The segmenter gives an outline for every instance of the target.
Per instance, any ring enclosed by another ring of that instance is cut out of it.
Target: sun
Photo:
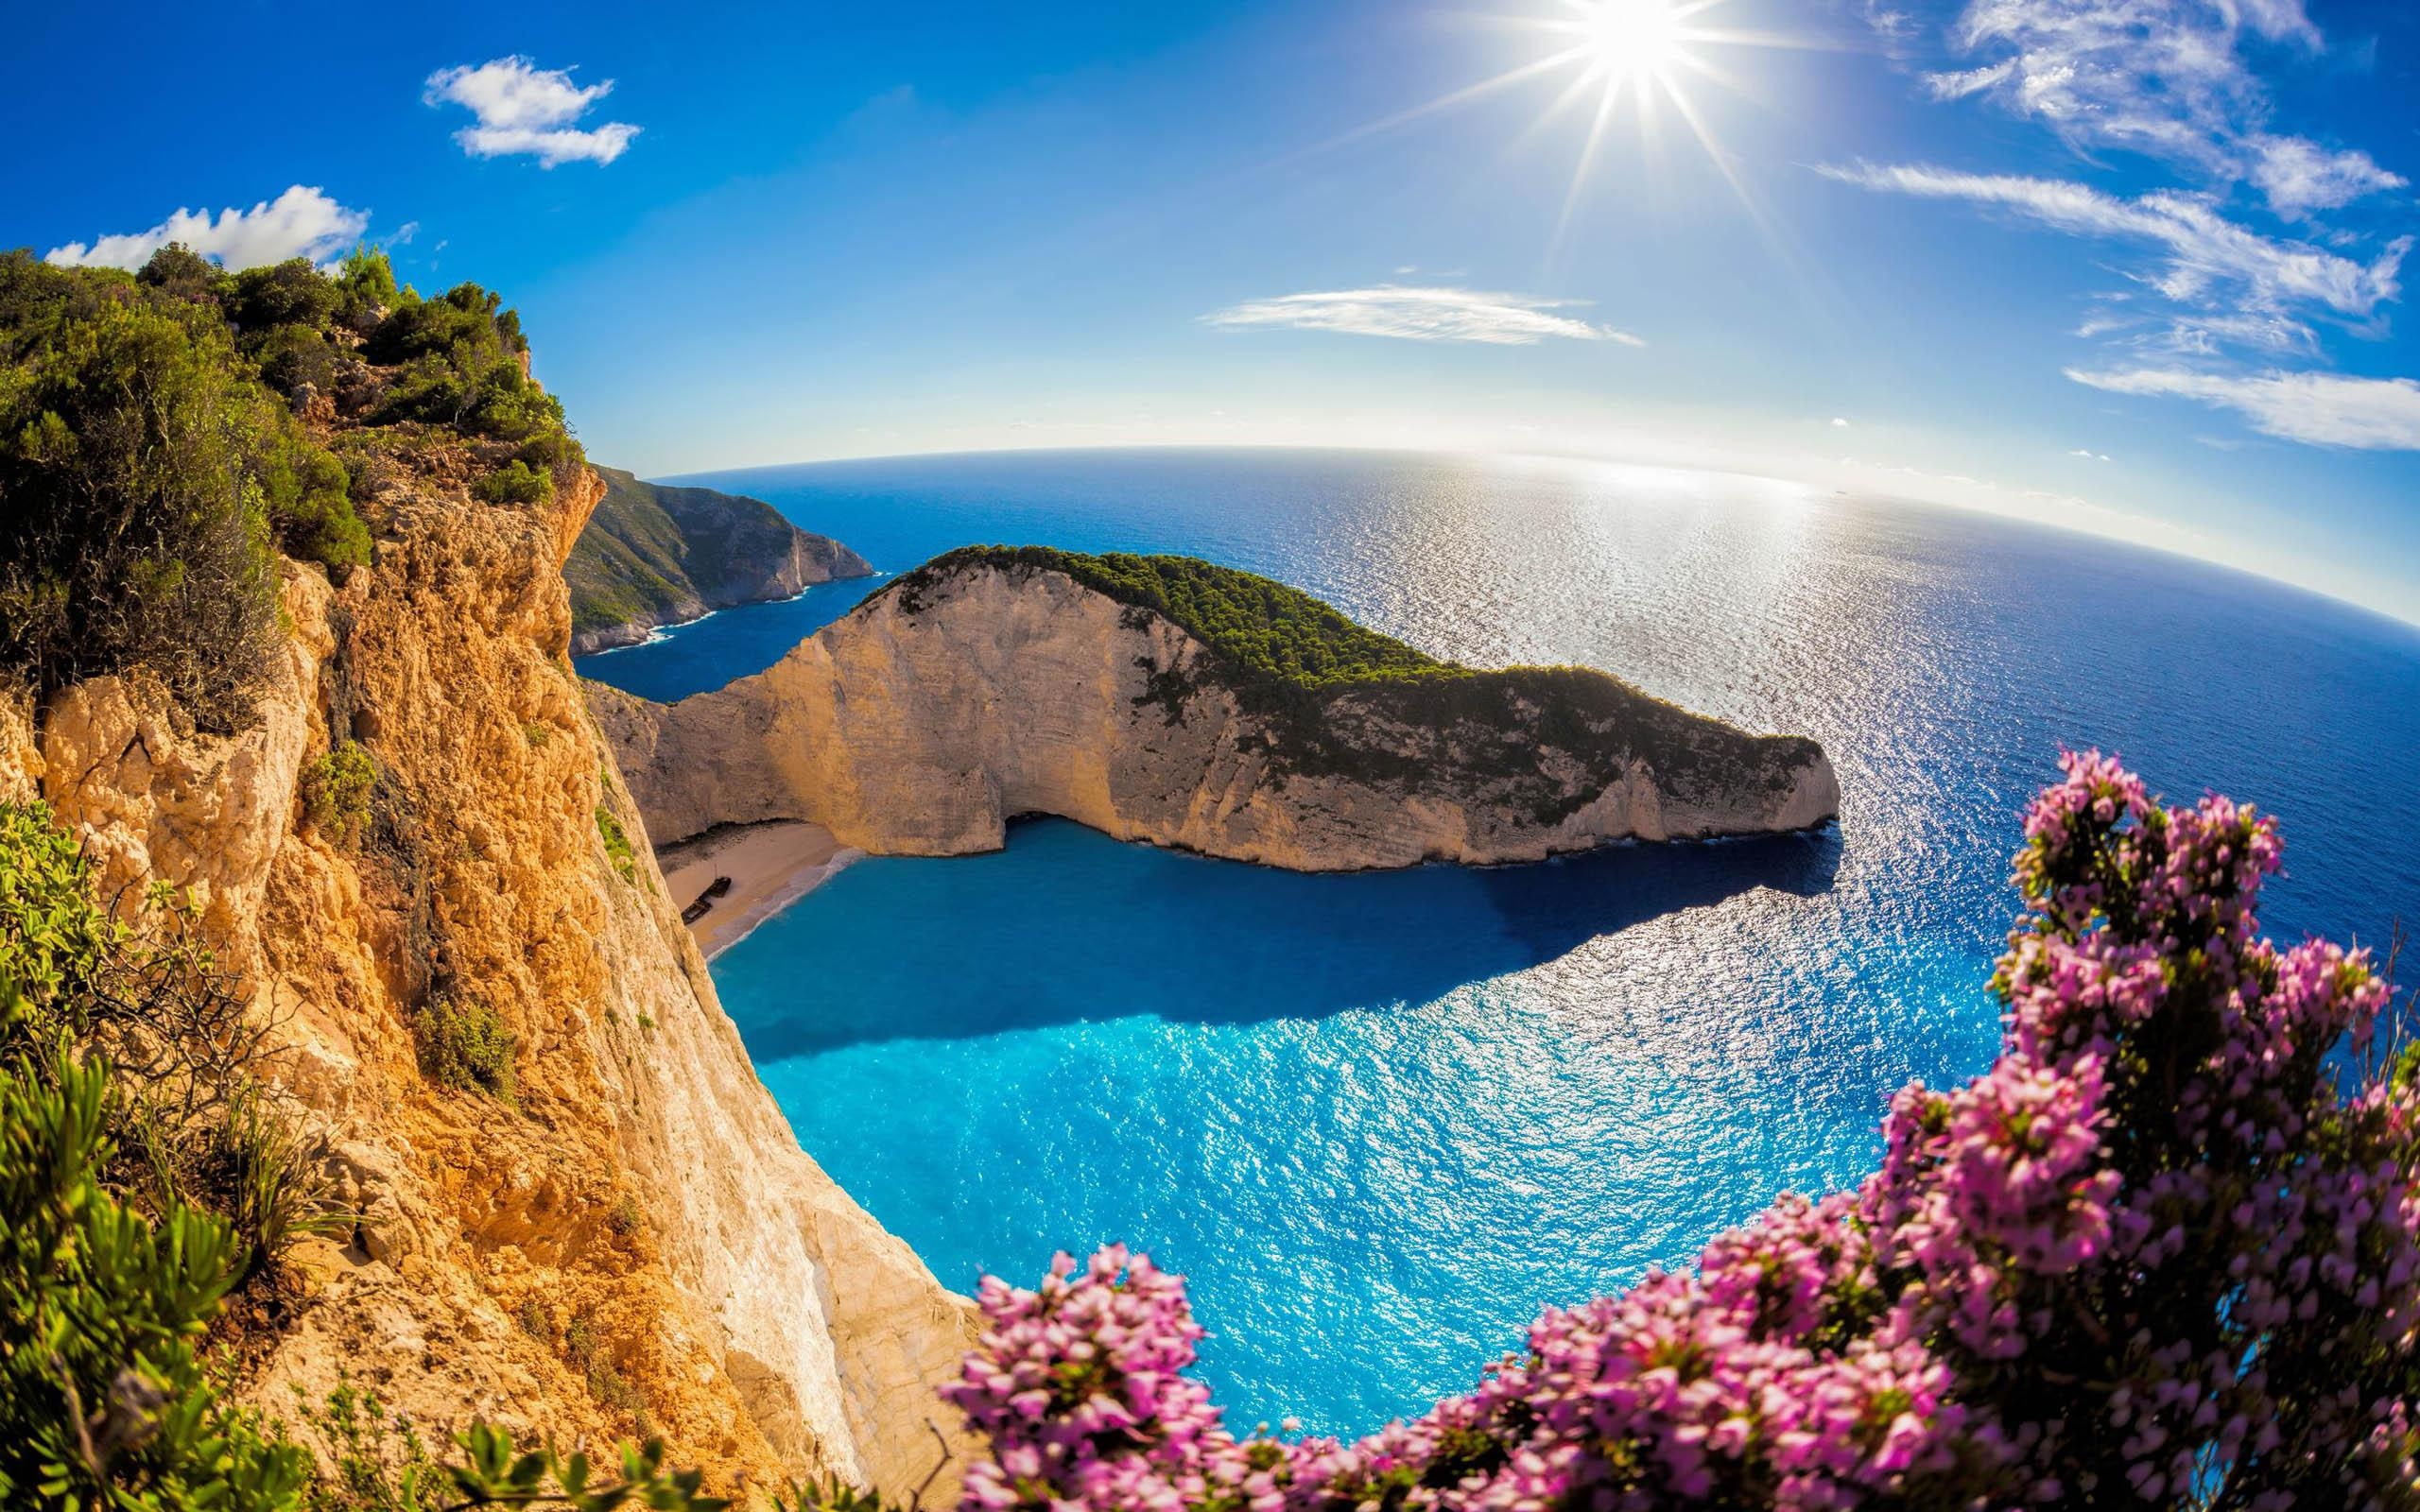
[[[1680,60],[1688,38],[1682,7],[1669,0],[1596,0],[1579,9],[1581,13],[1557,26],[1573,34],[1578,47],[1585,51],[1591,67],[1608,76],[1624,76],[1633,79],[1664,75]]]

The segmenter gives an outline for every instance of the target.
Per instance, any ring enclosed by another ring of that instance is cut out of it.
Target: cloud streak
[[[2367,379],[2325,373],[2272,371],[2256,374],[2224,374],[2169,369],[2096,371],[2068,369],[2066,374],[2072,380],[2104,391],[2129,395],[2182,398],[2237,412],[2262,434],[2309,444],[2351,449],[2420,451],[2420,384],[2409,379]]]
[[[2226,289],[2254,300],[2263,312],[2297,304],[2316,304],[2345,318],[2365,318],[2400,295],[2399,268],[2412,240],[2401,237],[2366,264],[2303,243],[2268,238],[2227,220],[2205,198],[2162,191],[2128,200],[2067,180],[1968,173],[1924,164],[1884,165],[1819,165],[1826,178],[1876,191],[1966,201],[2007,209],[2066,232],[2150,244],[2165,251],[2169,265],[2150,281],[2164,296],[2179,302],[2204,302]]]
[[[1209,325],[1236,329],[1287,328],[1411,340],[1530,346],[1547,339],[1603,341],[1641,348],[1646,342],[1633,334],[1556,312],[1585,305],[1581,301],[1455,288],[1381,285],[1355,290],[1305,293],[1241,303],[1201,318]]]
[[[248,211],[230,207],[216,214],[181,208],[159,224],[143,231],[97,236],[92,243],[73,242],[50,249],[44,256],[51,264],[139,269],[157,249],[175,240],[233,270],[274,264],[298,256],[323,263],[360,238],[369,224],[369,213],[344,206],[315,186],[293,185],[272,200],[260,201]]]
[[[540,69],[530,58],[510,55],[477,65],[461,65],[439,70],[426,79],[423,101],[433,107],[453,104],[471,110],[475,123],[455,132],[455,141],[472,157],[533,156],[544,169],[573,162],[611,163],[619,158],[642,129],[618,121],[583,129],[573,125],[614,88],[611,78],[584,88],[574,83],[568,70]]]

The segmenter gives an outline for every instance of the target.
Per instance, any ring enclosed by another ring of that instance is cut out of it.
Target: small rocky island
[[[640,643],[659,626],[683,623],[721,608],[789,597],[817,583],[873,576],[872,566],[845,544],[798,528],[765,501],[707,489],[649,484],[620,469],[595,468],[605,482],[605,494],[577,541],[563,572],[571,592],[574,656]]]
[[[667,707],[590,682],[590,704],[659,846],[728,824],[805,819],[868,853],[947,855],[998,849],[1012,816],[1063,816],[1117,837],[1305,871],[1530,861],[1623,839],[1661,840],[1797,831],[1836,816],[1840,787],[1822,747],[1806,737],[1754,735],[1658,700],[1600,671],[1569,666],[1479,670],[1434,660],[1282,583],[1184,557],[1086,556],[1037,547],[970,547],[908,573],[763,673]]]

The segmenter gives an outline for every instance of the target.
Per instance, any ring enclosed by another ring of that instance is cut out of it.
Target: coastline
[[[683,908],[719,877],[731,878],[732,889],[688,927],[709,961],[864,853],[838,844],[828,829],[803,821],[777,820],[749,825],[722,826],[657,852],[668,893]]]

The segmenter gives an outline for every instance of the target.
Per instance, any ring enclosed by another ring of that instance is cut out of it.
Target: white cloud
[[[1646,343],[1634,335],[1555,313],[1586,302],[1453,288],[1382,285],[1367,289],[1306,293],[1242,303],[1201,318],[1209,324],[1239,328],[1282,327],[1416,340],[1469,342],[1497,345],[1531,345],[1547,338],[1607,341],[1638,348]]]
[[[1883,166],[1819,166],[1826,177],[1874,190],[2000,206],[2067,232],[2151,244],[2165,252],[2167,265],[2145,281],[2173,302],[2279,317],[2294,306],[2317,306],[2342,318],[2367,318],[2400,294],[2399,268],[2411,239],[2398,239],[2366,264],[2303,243],[2262,236],[2225,218],[2204,198],[2164,191],[2127,200],[2075,182],[2005,175],[1978,175],[1921,164]]]
[[[322,263],[358,239],[368,225],[369,214],[340,204],[317,187],[292,186],[273,200],[259,202],[249,211],[226,208],[214,216],[207,211],[180,210],[147,231],[98,236],[90,244],[75,241],[48,250],[45,258],[53,264],[139,268],[159,247],[175,240],[233,270],[265,266],[302,256]]]
[[[2271,371],[2257,374],[2222,374],[2179,369],[2141,369],[2094,372],[2070,369],[2067,377],[2096,388],[2126,395],[2177,397],[2236,411],[2263,434],[2311,444],[2368,450],[2420,450],[2420,384],[2409,379],[2366,379],[2325,373]]]
[[[2407,187],[2408,180],[2378,165],[2367,153],[2357,150],[2329,151],[2304,138],[2261,136],[2252,140],[2251,179],[2280,215],[2301,218],[2314,210],[2338,208],[2373,192]]]
[[[641,129],[637,126],[614,122],[581,129],[573,125],[614,87],[611,78],[584,88],[574,83],[567,69],[541,69],[527,57],[510,56],[475,66],[463,65],[439,70],[428,77],[423,100],[433,107],[452,102],[471,110],[476,123],[455,132],[455,139],[472,157],[535,156],[544,168],[579,160],[608,164],[619,157]]]
[[[1925,81],[1937,100],[1988,96],[2015,113],[2040,120],[2082,151],[2118,147],[2190,166],[2230,184],[2249,178],[2280,215],[2297,216],[2404,184],[2360,151],[2331,149],[2304,138],[2268,133],[2273,102],[2244,50],[2247,41],[2319,53],[2325,41],[2298,0],[1969,0],[1949,37],[1967,67],[1927,73]]]
[[[2107,455],[2096,453],[2087,448],[2070,450],[2067,454],[2070,457],[2105,462],[2113,460]]]

